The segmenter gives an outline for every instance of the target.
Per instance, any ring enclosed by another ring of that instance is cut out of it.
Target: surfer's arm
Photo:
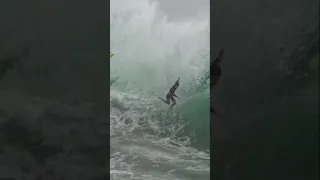
[[[179,77],[175,84],[179,82],[180,78],[181,77]]]
[[[180,98],[176,95],[174,94],[172,95],[179,99]]]

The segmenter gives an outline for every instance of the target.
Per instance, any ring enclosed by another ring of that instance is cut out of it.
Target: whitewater
[[[195,17],[176,21],[169,21],[167,16],[161,10],[158,3],[145,0],[132,1],[128,0],[110,0],[110,41],[111,51],[115,53],[110,62],[110,74],[111,78],[110,95],[110,174],[111,180],[140,179],[149,180],[209,179],[209,171],[210,160],[209,151],[210,142],[209,86],[208,68],[209,62],[209,8],[205,9]],[[158,100],[157,97],[164,97],[170,88],[180,76],[180,86],[176,92],[179,97],[177,104],[172,110],[169,106]]]

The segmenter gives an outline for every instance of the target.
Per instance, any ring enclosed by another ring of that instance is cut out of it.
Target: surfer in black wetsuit
[[[210,70],[210,90],[217,84],[220,79],[221,74],[221,70],[220,63],[222,59],[223,53],[224,55],[224,51],[225,50],[221,49],[219,54],[218,56],[212,64],[211,63]],[[210,112],[215,112],[214,108],[210,107]]]
[[[180,76],[177,81],[175,83],[171,88],[169,92],[166,96],[166,100],[162,99],[164,98],[159,97],[159,99],[163,101],[164,103],[169,104],[170,104],[170,100],[174,103],[170,106],[173,107],[176,103],[176,101],[174,97],[179,98],[176,94],[175,96],[175,92],[178,87],[179,87],[179,84]]]

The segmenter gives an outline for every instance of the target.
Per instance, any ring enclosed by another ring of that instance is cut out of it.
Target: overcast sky
[[[173,19],[182,18],[188,18],[196,15],[202,11],[204,7],[209,7],[210,3],[210,0],[158,0],[160,3],[160,7],[169,17]]]

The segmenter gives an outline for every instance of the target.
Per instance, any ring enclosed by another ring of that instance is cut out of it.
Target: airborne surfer
[[[171,88],[166,96],[166,100],[162,99],[164,98],[159,97],[157,97],[165,103],[169,105],[170,103],[170,99],[173,103],[170,107],[172,108],[176,103],[175,97],[178,98],[179,98],[176,94],[175,96],[175,92],[179,86],[179,84],[180,76],[177,81],[175,83]]]
[[[225,50],[221,49],[219,54],[218,56],[212,64],[211,63],[210,70],[210,90],[217,84],[220,79],[221,74],[221,70],[220,63],[223,57],[224,51]],[[214,108],[210,107],[210,112],[216,113],[215,112]]]

